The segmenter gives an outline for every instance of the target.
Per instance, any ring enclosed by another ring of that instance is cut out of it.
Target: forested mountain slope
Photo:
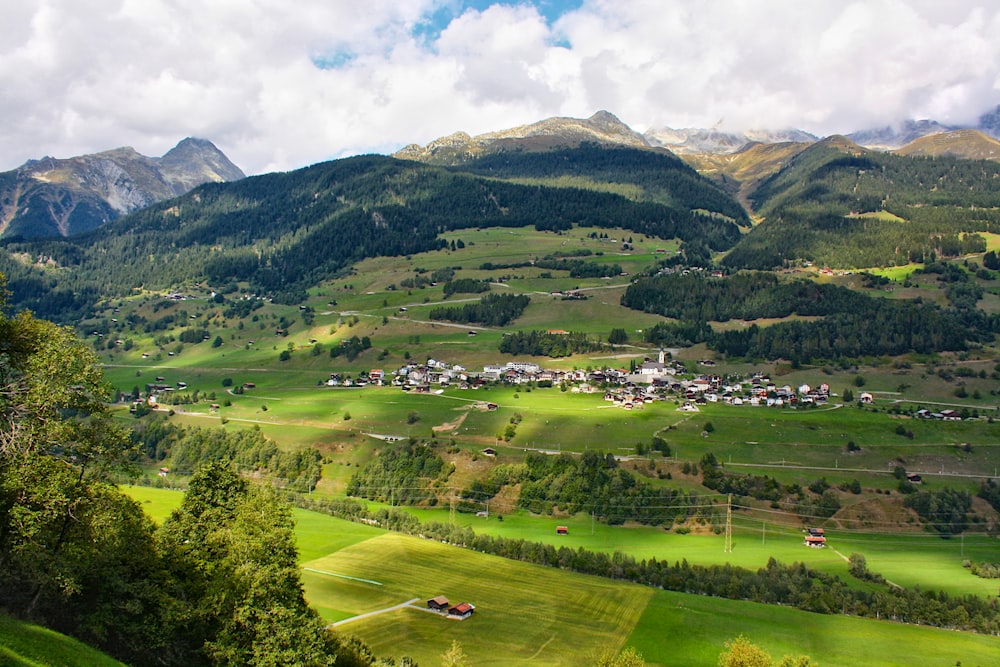
[[[762,182],[750,196],[751,204],[765,221],[745,237],[723,261],[729,267],[770,268],[798,260],[807,260],[839,267],[857,267],[895,265],[986,250],[984,240],[974,232],[995,231],[1000,223],[1000,166],[996,162],[938,157],[911,157],[868,151],[842,137],[831,137],[797,154],[784,169]]]
[[[664,151],[603,147],[589,142],[572,151],[521,152],[497,153],[466,163],[461,169],[478,175],[504,179],[543,183],[547,185],[587,187],[620,192],[632,200],[651,201],[682,209],[697,209],[719,213],[742,225],[750,224],[746,213],[738,203],[676,156]]]
[[[679,162],[668,165],[680,175],[655,181],[646,151],[619,149],[612,152],[617,162],[608,167],[606,152],[587,147],[550,153],[547,159],[575,165],[584,174],[598,168],[615,171],[620,182],[648,183],[652,193],[641,200],[595,189],[517,183],[381,156],[361,156],[319,164],[293,172],[269,174],[226,184],[207,184],[182,197],[155,205],[92,232],[66,241],[8,242],[0,263],[20,307],[30,307],[44,316],[66,321],[101,295],[125,295],[135,288],[170,289],[196,280],[218,286],[240,283],[253,292],[293,303],[307,288],[343,272],[363,257],[407,254],[445,247],[441,233],[468,228],[498,226],[566,230],[577,224],[621,228],[721,251],[731,248],[741,236],[735,220],[743,221],[738,205],[722,191]],[[532,170],[508,168],[505,177],[522,176]]]

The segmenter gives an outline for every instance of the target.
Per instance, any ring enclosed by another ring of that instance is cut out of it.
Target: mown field
[[[410,607],[342,624],[337,630],[359,636],[380,655],[410,656],[422,664],[436,664],[454,639],[460,642],[472,665],[584,665],[603,647],[636,646],[651,665],[715,665],[724,642],[742,633],[776,656],[806,654],[824,666],[873,665],[990,665],[1000,649],[1000,639],[873,620],[815,614],[778,607],[680,594],[515,562],[421,539],[399,535],[310,512],[296,511],[297,535],[307,597],[326,619],[336,622],[418,598],[417,606],[438,594],[477,605],[476,613],[466,621],[453,621]],[[126,488],[154,517],[161,520],[180,500],[179,492],[138,487]],[[791,536],[774,535],[765,546],[778,557],[797,554],[824,560],[838,558],[832,549],[817,552],[791,543]],[[756,560],[751,533],[737,533],[730,560],[743,564]],[[597,534],[585,541],[586,522],[570,523],[570,546],[597,547]],[[723,556],[718,537],[674,536],[718,555]],[[908,566],[934,566],[930,548],[906,550],[914,555]],[[512,518],[499,523],[513,535],[534,536],[526,524],[518,525]],[[686,550],[673,543],[660,557],[681,557]],[[654,540],[648,533],[643,541],[650,550]],[[969,545],[969,549],[988,549],[988,545]]]

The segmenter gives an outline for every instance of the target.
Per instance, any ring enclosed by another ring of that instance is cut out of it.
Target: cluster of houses
[[[736,378],[704,373],[692,376],[683,364],[668,358],[662,349],[656,361],[650,359],[629,369],[609,368],[561,370],[545,369],[533,362],[515,361],[484,366],[481,372],[470,371],[463,366],[433,359],[420,363],[410,363],[392,372],[376,369],[362,372],[355,378],[334,373],[324,383],[330,386],[394,385],[405,391],[428,393],[438,388],[456,386],[465,389],[478,389],[487,384],[499,383],[517,385],[545,382],[567,386],[572,393],[593,393],[603,391],[605,399],[625,409],[637,409],[649,402],[676,396],[684,400],[681,410],[696,411],[699,405],[710,403],[723,403],[739,406],[789,407],[824,404],[830,397],[830,387],[826,382],[815,387],[804,383],[796,387],[775,384],[766,374],[758,372],[749,376]]]
[[[647,402],[664,399],[667,395],[683,398],[682,411],[698,411],[698,406],[710,403],[722,403],[738,406],[790,407],[825,404],[830,396],[830,386],[824,383],[814,387],[805,383],[796,387],[775,384],[769,377],[759,372],[745,378],[722,377],[718,375],[702,374],[692,378],[678,378],[675,368],[668,368],[653,376],[653,381],[647,385],[627,384],[620,387],[611,387],[605,391],[604,398],[626,409],[641,408]],[[640,369],[653,365],[661,365],[647,362]]]

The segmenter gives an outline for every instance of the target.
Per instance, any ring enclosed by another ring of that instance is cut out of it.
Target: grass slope
[[[5,667],[122,667],[123,664],[98,651],[76,640],[46,628],[16,620],[0,612],[0,666]]]

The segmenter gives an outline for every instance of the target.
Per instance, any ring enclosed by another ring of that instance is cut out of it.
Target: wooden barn
[[[467,602],[463,602],[448,609],[448,616],[464,620],[472,615],[475,610],[475,606]]]
[[[439,611],[443,611],[448,609],[450,604],[449,600],[443,596],[438,596],[428,600],[427,605],[428,609]]]

